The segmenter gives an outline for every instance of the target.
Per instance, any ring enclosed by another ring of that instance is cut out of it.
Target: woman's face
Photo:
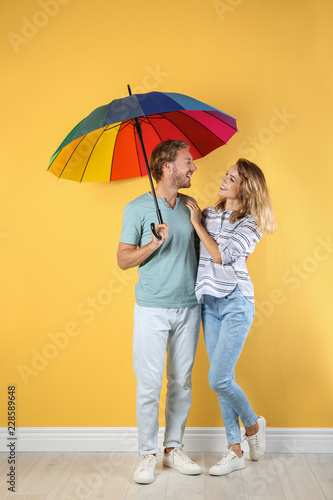
[[[238,206],[240,199],[240,192],[241,178],[239,175],[237,165],[233,165],[229,170],[221,181],[221,186],[218,194],[228,200],[230,200],[228,204],[230,208],[235,208]]]

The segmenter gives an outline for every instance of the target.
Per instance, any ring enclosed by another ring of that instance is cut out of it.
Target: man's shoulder
[[[190,200],[196,202],[196,200],[192,197],[182,193],[179,193],[180,199],[183,203],[186,203],[187,200]]]
[[[149,197],[149,192],[147,192],[145,193],[140,195],[127,203],[127,205],[139,205],[146,202]]]
[[[139,210],[141,207],[145,207],[146,204],[149,203],[150,199],[150,194],[147,192],[143,194],[128,202],[125,206],[126,209],[130,209]]]

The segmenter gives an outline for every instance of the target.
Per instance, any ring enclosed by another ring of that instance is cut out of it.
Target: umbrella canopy
[[[149,157],[152,150],[159,142],[170,139],[182,139],[188,142],[193,159],[198,159],[226,143],[237,132],[236,119],[204,103],[185,95],[176,93],[151,92],[144,94],[135,94],[119,99],[98,108],[74,127],[52,156],[48,170],[58,177],[80,182],[91,181],[111,181],[147,175],[147,168],[145,154]],[[138,122],[140,123],[146,154],[141,145],[137,130]]]

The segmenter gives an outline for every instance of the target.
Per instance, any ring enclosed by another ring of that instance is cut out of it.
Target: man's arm
[[[135,245],[128,244],[120,242],[118,248],[117,257],[117,261],[118,265],[121,269],[125,270],[129,268],[138,266],[148,258],[156,249],[160,247],[167,237],[168,231],[167,224],[160,224],[155,226],[157,232],[163,237],[159,240],[152,234],[152,241],[144,246],[139,248]]]

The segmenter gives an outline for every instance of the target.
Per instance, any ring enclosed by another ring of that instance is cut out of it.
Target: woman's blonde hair
[[[274,232],[276,228],[273,209],[268,190],[265,177],[261,169],[255,164],[245,159],[241,158],[236,163],[239,175],[241,179],[240,190],[240,207],[232,212],[229,222],[233,223],[249,215],[254,217],[257,223],[259,232],[269,234]],[[222,196],[215,205],[215,210],[224,209],[226,201]]]

